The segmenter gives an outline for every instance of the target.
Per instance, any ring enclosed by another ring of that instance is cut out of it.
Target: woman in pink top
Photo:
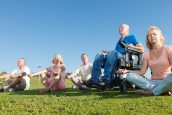
[[[172,75],[171,71],[172,63],[172,48],[171,46],[167,46],[163,44],[164,42],[164,38],[162,32],[155,26],[153,26],[148,29],[146,37],[146,43],[147,47],[149,50],[144,56],[143,63],[142,67],[140,71],[139,71],[119,70],[120,73],[130,73],[128,74],[127,75],[127,81],[128,81],[133,84],[144,90],[138,90],[135,92],[139,93],[146,94],[152,95],[150,94],[156,95],[160,95],[160,94],[168,92],[169,96],[171,94],[172,86]],[[149,67],[152,73],[151,80],[146,79],[142,77],[146,72],[148,68]]]
[[[39,72],[37,72],[33,74],[29,75],[32,77],[33,76],[40,75],[40,76],[42,80],[42,82],[45,87],[45,88],[39,91],[42,93],[50,91],[62,90],[65,89],[65,79],[66,75],[65,72],[65,68],[63,64],[63,59],[61,55],[60,54],[56,54],[54,57],[52,62],[54,65],[47,68],[46,69]],[[50,77],[47,77],[46,74],[49,74]]]

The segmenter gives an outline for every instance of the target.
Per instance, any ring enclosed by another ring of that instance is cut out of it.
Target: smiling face
[[[157,46],[159,46],[163,44],[164,40],[164,38],[160,30],[156,27],[151,27],[148,31],[147,33],[146,42],[148,48],[151,49],[152,49],[152,47],[156,45]]]

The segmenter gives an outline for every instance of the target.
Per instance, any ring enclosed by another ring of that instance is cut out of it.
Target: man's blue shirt
[[[129,35],[128,37],[127,35],[123,41],[125,44],[130,45],[128,44],[133,44],[135,46],[140,43],[139,39],[135,36],[133,35]],[[125,52],[124,48],[122,48],[121,44],[118,42],[122,39],[120,38],[116,45],[116,46],[115,50],[122,54],[125,54]]]

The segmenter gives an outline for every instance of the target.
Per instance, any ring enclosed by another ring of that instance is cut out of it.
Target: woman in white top
[[[68,79],[71,79],[72,82],[80,88],[84,88],[84,89],[88,88],[84,85],[82,84],[85,82],[86,82],[91,79],[92,65],[90,62],[89,64],[88,57],[84,52],[81,56],[82,65],[78,66],[80,67],[76,69],[75,72],[73,72],[69,77],[68,75]],[[82,77],[79,79],[76,77],[78,76]]]

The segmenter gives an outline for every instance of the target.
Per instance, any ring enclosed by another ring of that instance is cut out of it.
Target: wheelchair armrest
[[[135,48],[133,48],[127,47],[126,51],[130,52],[134,52],[137,53],[142,54],[143,52]]]

